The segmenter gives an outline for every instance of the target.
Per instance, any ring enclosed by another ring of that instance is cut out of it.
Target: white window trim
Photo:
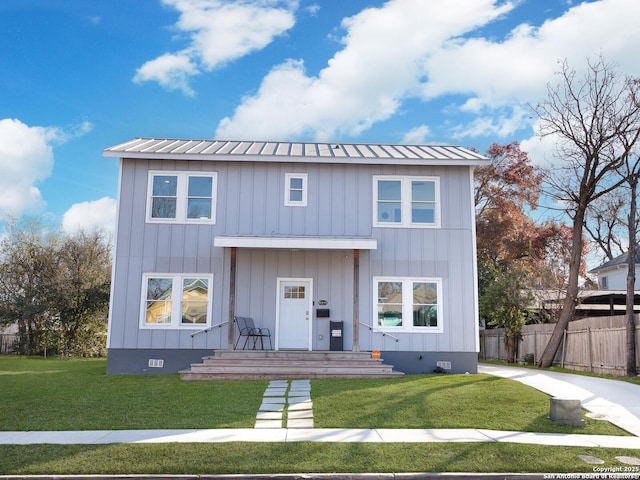
[[[377,175],[373,177],[373,226],[387,228],[421,228],[425,229],[440,228],[441,224],[440,178],[436,176],[399,176]],[[411,181],[433,181],[435,189],[435,208],[434,213],[435,219],[434,223],[411,223],[411,208],[412,204],[411,185]],[[401,181],[401,194],[402,222],[382,222],[378,221],[378,183],[380,180]]]
[[[216,224],[217,186],[217,172],[194,172],[154,170],[149,172],[148,177],[146,218],[147,223],[191,224]],[[212,194],[211,215],[211,219],[193,219],[187,218],[188,200],[188,181],[189,177],[203,177],[212,178]],[[153,180],[155,176],[177,176],[176,207],[176,218],[152,218],[153,188]]]
[[[308,173],[285,173],[284,203],[285,206],[303,207],[307,207],[308,177]],[[290,180],[297,178],[302,180],[302,201],[292,201],[290,198],[291,187],[290,186]]]
[[[399,333],[412,333],[439,334],[444,332],[443,315],[443,285],[442,278],[434,277],[399,277],[377,276],[373,278],[373,325],[378,330]],[[419,326],[413,326],[413,288],[406,288],[414,282],[437,283],[437,311],[438,325],[435,327]],[[378,282],[403,282],[402,294],[403,298],[402,306],[403,326],[382,326],[378,325]]]
[[[140,319],[139,322],[141,329],[162,329],[199,330],[211,326],[212,320],[213,274],[195,274],[185,273],[177,274],[155,273],[144,273],[142,279]],[[151,278],[161,278],[172,279],[173,304],[172,309],[171,323],[165,324],[150,324],[146,323],[147,293],[148,280]],[[207,319],[206,323],[190,324],[182,324],[182,296],[183,278],[196,279],[204,279],[208,280],[208,290]],[[176,298],[177,291],[179,298]]]

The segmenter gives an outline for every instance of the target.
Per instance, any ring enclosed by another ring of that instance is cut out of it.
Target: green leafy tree
[[[0,242],[0,324],[18,324],[18,352],[24,354],[56,353],[60,355],[76,356],[98,355],[104,352],[110,284],[111,259],[109,243],[102,232],[84,233],[66,237],[58,229],[33,219],[11,220],[5,223],[5,233]]]
[[[481,316],[487,319],[490,326],[504,329],[503,340],[508,363],[515,363],[517,356],[517,345],[522,336],[522,329],[526,322],[526,309],[531,303],[531,296],[528,288],[529,282],[525,271],[512,265],[505,267],[495,267],[485,270],[484,287],[480,295],[479,308]]]

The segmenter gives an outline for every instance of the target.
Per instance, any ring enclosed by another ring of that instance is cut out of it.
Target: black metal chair
[[[235,321],[239,330],[239,336],[233,349],[236,349],[242,337],[246,337],[242,349],[246,349],[247,344],[250,338],[253,338],[252,349],[256,349],[257,342],[260,341],[260,349],[264,349],[264,337],[268,338],[269,344],[269,349],[272,349],[271,334],[269,328],[260,327],[256,327],[252,317],[240,317],[236,316]]]

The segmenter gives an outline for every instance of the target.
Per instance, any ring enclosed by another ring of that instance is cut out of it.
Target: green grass
[[[602,467],[620,466],[615,455],[638,456],[633,450],[523,445],[499,443],[390,444],[302,442],[296,443],[149,444],[85,445],[0,445],[0,474],[194,474],[344,472],[593,472],[592,467],[578,459],[578,455],[594,455],[606,461]],[[2,395],[0,430],[174,429],[183,428],[252,428],[267,381],[182,382],[177,375],[107,376],[105,359],[67,360],[0,356],[0,391]],[[383,380],[312,380],[315,428],[468,428],[569,433],[624,435],[622,431],[607,423],[586,418],[587,426],[582,429],[557,426],[548,420],[549,396],[514,381],[485,375],[408,375],[401,379]]]
[[[470,428],[555,433],[568,433],[618,435],[628,435],[623,431],[608,423],[585,417],[586,427],[582,428],[556,425],[549,420],[549,396],[515,381],[487,375],[409,375],[397,380],[317,380],[313,382],[312,393],[316,428]]]
[[[236,474],[249,473],[260,474],[327,473],[331,472],[350,473],[449,472],[521,472],[593,473],[593,467],[579,459],[577,455],[590,455],[602,459],[605,463],[597,466],[602,468],[623,466],[615,456],[638,456],[635,450],[545,446],[495,443],[385,444],[355,443],[307,443],[235,443],[231,444],[67,445],[0,446],[0,474],[26,475],[103,474],[125,475],[138,474]]]
[[[106,361],[102,359],[76,359],[66,360],[0,356],[0,388],[3,406],[12,415],[0,415],[0,431],[14,431],[132,429],[252,428],[268,381],[182,382],[177,375],[116,376],[106,374]]]

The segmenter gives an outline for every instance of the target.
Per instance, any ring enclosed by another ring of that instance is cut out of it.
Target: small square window
[[[286,173],[285,176],[284,202],[285,206],[307,206],[307,174]]]

